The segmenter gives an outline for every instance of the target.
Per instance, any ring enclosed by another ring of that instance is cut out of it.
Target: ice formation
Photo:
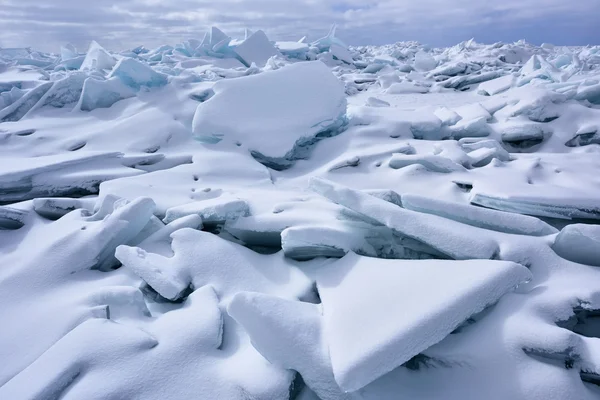
[[[0,315],[0,399],[131,399],[382,400],[389,399],[498,400],[597,399],[600,395],[600,175],[600,47],[535,46],[526,42],[485,44],[470,40],[448,48],[434,48],[411,41],[382,46],[347,46],[334,26],[321,39],[273,41],[260,29],[235,38],[214,26],[203,36],[172,45],[113,51],[93,41],[86,51],[67,44],[48,54],[29,48],[0,48]]]

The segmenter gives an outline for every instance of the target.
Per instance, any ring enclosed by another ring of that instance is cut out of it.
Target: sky
[[[109,49],[121,50],[142,45],[150,47],[166,44],[174,44],[190,38],[201,39],[208,28],[215,25],[233,37],[243,37],[244,28],[264,30],[271,40],[297,40],[306,35],[310,39],[316,39],[326,34],[333,23],[338,25],[338,37],[350,45],[382,44],[413,40],[433,46],[449,46],[471,38],[483,43],[510,42],[523,39],[535,44],[546,42],[558,45],[575,45],[600,44],[600,0],[305,0],[0,0],[0,47],[14,47],[29,46],[39,50],[59,52],[60,45],[71,42],[83,51],[92,39]]]

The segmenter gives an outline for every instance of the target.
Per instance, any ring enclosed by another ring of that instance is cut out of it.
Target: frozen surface
[[[444,49],[409,41],[380,46],[349,46],[335,26],[314,41],[287,31],[278,42],[258,28],[237,37],[212,26],[205,35],[153,48],[112,49],[95,42],[79,49],[68,43],[48,54],[29,47],[0,49],[0,399],[63,399],[416,400],[594,400],[600,398],[600,173],[600,46],[536,46],[526,42],[483,44],[472,39]]]

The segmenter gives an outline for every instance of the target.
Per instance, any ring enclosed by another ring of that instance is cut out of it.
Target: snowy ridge
[[[570,47],[516,43],[481,44],[471,40],[443,50],[412,42],[354,47],[337,38],[335,25],[326,36],[315,41],[273,41],[261,30],[234,39],[214,26],[204,37],[148,50],[142,46],[116,53],[93,41],[85,53],[65,44],[56,55],[25,48],[0,49],[0,292],[2,329],[0,333],[0,399],[257,399],[379,400],[383,399],[498,400],[597,399],[600,395],[600,71],[600,46]]]

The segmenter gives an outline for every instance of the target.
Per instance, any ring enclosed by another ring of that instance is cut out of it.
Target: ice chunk
[[[480,103],[473,103],[469,104],[455,108],[454,111],[458,113],[463,119],[468,120],[474,120],[479,118],[483,118],[487,121],[490,121],[492,118],[492,116],[488,110]]]
[[[109,108],[118,101],[135,96],[135,92],[129,87],[122,83],[120,79],[116,77],[106,80],[102,80],[90,77],[85,80],[83,87],[82,93],[76,108],[83,111],[91,111],[98,108]]]
[[[207,44],[210,49],[213,49],[213,47],[224,41],[227,41],[231,39],[230,37],[226,35],[226,34],[216,27],[212,26],[209,35],[204,39],[209,41],[207,42],[203,42],[203,45]]]
[[[462,117],[452,110],[445,107],[439,107],[433,112],[442,122],[442,126],[450,126],[454,125],[460,121]]]
[[[240,60],[242,62],[249,68],[253,63],[260,68],[264,67],[269,59],[274,56],[280,55],[279,51],[277,50],[269,40],[266,35],[262,30],[258,30],[245,39],[241,44],[237,45],[234,49]]]
[[[146,282],[163,297],[172,300],[181,298],[189,287],[198,288],[208,284],[213,286],[223,301],[229,301],[234,294],[241,291],[256,291],[281,296],[285,298],[299,298],[309,291],[310,281],[296,268],[291,265],[278,254],[268,256],[255,253],[251,250],[223,239],[212,234],[186,228],[173,233],[172,247],[174,256],[170,258],[147,252],[140,248],[125,246],[118,247],[115,254],[125,267],[129,268]]]
[[[401,81],[403,82],[393,83],[386,91],[387,94],[400,94],[421,93],[425,93],[429,92],[429,88],[424,86],[420,86],[406,81]]]
[[[482,140],[469,138],[464,138],[459,141],[460,146],[466,151],[471,152],[484,148],[494,150],[493,157],[499,160],[504,162],[511,161],[512,157],[510,155],[502,146],[497,140],[491,139]]]
[[[320,51],[324,51],[329,50],[332,45],[337,45],[343,48],[347,48],[346,44],[336,37],[337,26],[334,24],[329,31],[328,35],[312,43],[313,46],[317,47]]]
[[[449,257],[456,259],[490,259],[496,257],[499,251],[498,244],[487,236],[484,231],[440,217],[407,210],[364,193],[318,178],[312,178],[310,182],[311,189],[332,201],[364,215],[380,223],[401,234],[426,244]]]
[[[249,207],[247,202],[232,196],[223,195],[217,198],[194,202],[168,209],[164,221],[165,223],[169,223],[177,219],[190,215],[199,215],[205,225],[212,225],[225,223],[227,221],[234,220],[241,217],[245,217],[249,215]]]
[[[468,318],[494,303],[518,285],[531,279],[531,274],[527,268],[511,262],[474,260],[470,261],[446,261],[438,260],[416,261],[396,261],[367,258],[353,254],[349,254],[341,260],[319,271],[316,280],[323,306],[325,333],[328,339],[331,361],[335,378],[341,389],[345,391],[356,391],[396,368],[431,346],[442,340]],[[399,306],[403,311],[399,315]]]
[[[559,70],[548,62],[540,55],[534,55],[525,63],[520,72],[520,77],[517,82],[517,86],[522,86],[529,83],[535,79],[544,79],[556,82],[563,82],[566,78],[565,73]]]
[[[458,62],[453,62],[447,63],[436,68],[431,71],[426,75],[429,77],[434,77],[438,75],[441,75],[450,77],[458,75],[463,73],[467,70],[468,64],[459,60]]]
[[[92,71],[96,70],[100,71],[105,70],[110,70],[116,63],[115,58],[110,55],[106,50],[95,41],[92,41],[86,54],[86,56],[79,70],[88,70]]]
[[[490,128],[485,117],[481,117],[471,120],[463,120],[452,126],[448,128],[452,134],[452,138],[459,140],[466,137],[484,137],[488,136],[491,132]]]
[[[84,209],[91,211],[93,208],[95,200],[93,199],[83,199],[61,198],[37,198],[33,200],[34,211],[41,216],[48,219],[56,220],[77,209]]]
[[[574,262],[600,267],[600,227],[596,225],[578,224],[573,224],[565,227],[556,238],[552,248],[560,256]]]
[[[419,113],[414,116],[411,122],[410,131],[415,139],[426,140],[441,140],[450,135],[445,129],[442,129],[442,122],[436,115],[428,115],[424,113]]]
[[[79,56],[76,49],[74,45],[70,43],[60,47],[62,61],[73,59]]]
[[[514,148],[522,149],[526,149],[540,144],[544,141],[545,137],[544,129],[538,124],[523,124],[519,125],[506,126],[502,129],[501,134],[502,141]]]
[[[412,239],[396,233],[384,226],[378,226],[362,223],[337,223],[326,225],[304,225],[287,228],[281,234],[281,245],[286,257],[301,261],[309,260],[318,257],[330,257],[339,258],[350,252],[354,252],[358,254],[373,257],[395,259],[419,259],[448,258],[431,247]]]
[[[575,136],[567,142],[565,144],[566,146],[571,147],[586,146],[592,144],[600,144],[600,126],[596,126],[591,124],[580,127],[577,131]]]
[[[591,198],[579,197],[577,193],[566,192],[564,188],[557,193],[554,189],[546,195],[541,195],[538,193],[532,193],[531,189],[522,184],[517,184],[508,191],[503,190],[499,191],[488,187],[480,187],[481,185],[476,186],[471,194],[470,203],[494,209],[516,213],[567,220],[576,218],[589,219],[600,219],[600,207]]]
[[[307,385],[318,395],[320,400],[338,400],[349,399],[352,395],[344,395],[335,381],[333,376],[327,341],[324,334],[320,306],[312,304],[283,299],[259,293],[241,292],[234,297],[227,310],[230,315],[243,327],[250,337],[255,348],[269,361],[283,368],[298,371]]]
[[[415,55],[414,65],[416,70],[421,71],[431,71],[437,67],[437,61],[428,53],[424,51],[420,50]]]
[[[22,227],[25,223],[25,219],[28,213],[27,211],[18,209],[12,207],[0,206],[0,230],[5,229],[18,229]]]
[[[432,214],[482,228],[486,229],[515,234],[538,236],[543,236],[553,234],[558,232],[555,228],[542,221],[537,218],[523,215],[471,206],[457,203],[453,203],[437,199],[424,197],[416,195],[402,194],[402,201],[403,207],[410,210]]]
[[[394,169],[400,169],[412,165],[419,164],[431,171],[443,173],[449,173],[455,171],[460,171],[465,170],[463,166],[446,157],[438,155],[411,155],[395,153],[389,161],[389,166]]]
[[[166,85],[168,81],[167,76],[154,70],[150,66],[132,58],[123,58],[115,65],[108,78],[116,77],[124,84],[136,90],[139,90],[141,86],[152,87],[158,87]]]
[[[296,58],[300,58],[305,57],[309,49],[309,45],[305,43],[297,42],[289,42],[276,42],[276,46],[282,54],[291,57]]]
[[[478,91],[480,94],[492,96],[500,93],[504,92],[509,89],[514,85],[515,81],[515,76],[511,74],[504,76],[479,84]]]
[[[306,157],[307,148],[320,138],[333,135],[344,122],[346,107],[346,100],[343,86],[322,62],[316,61],[295,64],[273,71],[269,71],[258,75],[217,82],[213,88],[215,95],[197,107],[193,122],[193,131],[198,140],[213,142],[223,139],[245,146],[260,162],[276,168],[288,167],[297,159]]]
[[[35,106],[30,109],[26,115],[27,116],[43,106],[49,106],[57,108],[62,108],[70,104],[74,104],[78,102],[81,96],[85,79],[87,78],[87,74],[80,72],[74,72],[66,77],[55,82],[52,86],[36,104]]]
[[[329,51],[333,56],[336,59],[348,64],[353,64],[354,61],[352,55],[349,50],[345,47],[341,46],[338,44],[333,43],[330,47]]]
[[[122,165],[125,161],[120,153],[86,153],[79,152],[66,155],[44,156],[23,159],[6,157],[2,159],[6,163],[0,174],[0,202],[15,202],[39,197],[52,196],[64,196],[68,195],[79,196],[97,193],[100,182],[126,176],[139,175],[141,171]]]
[[[0,122],[13,121],[18,121],[26,115],[42,98],[50,90],[53,85],[52,82],[46,82],[31,90],[24,95],[12,104],[0,111]]]
[[[596,84],[594,85],[579,87],[575,96],[575,99],[580,100],[586,100],[593,104],[600,104],[600,84]]]

